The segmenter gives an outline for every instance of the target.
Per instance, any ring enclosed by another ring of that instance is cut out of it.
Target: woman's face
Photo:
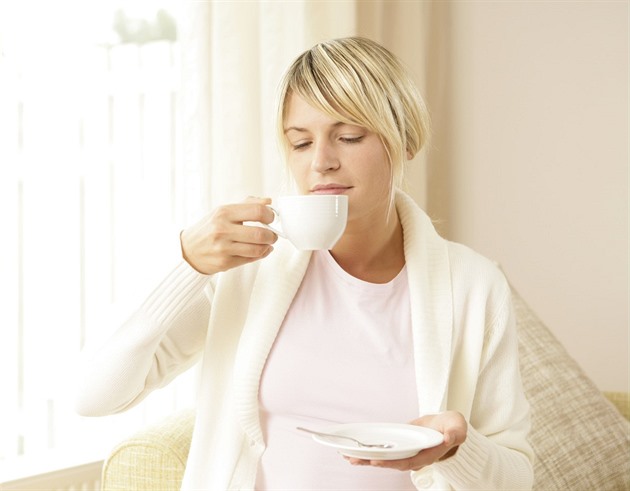
[[[299,96],[293,93],[288,96],[284,130],[289,144],[288,163],[301,194],[344,194],[349,196],[349,222],[364,219],[369,222],[377,215],[383,219],[389,209],[391,194],[391,184],[390,165],[386,151],[378,135],[362,127],[340,122],[310,105]]]

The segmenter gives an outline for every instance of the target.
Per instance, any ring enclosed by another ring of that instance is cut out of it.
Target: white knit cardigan
[[[259,420],[258,391],[264,364],[309,263],[310,253],[296,250],[281,239],[272,254],[264,260],[210,277],[198,274],[184,262],[174,269],[141,307],[90,360],[79,392],[78,411],[87,415],[100,415],[125,410],[140,401],[153,389],[164,385],[196,361],[203,350],[196,422],[182,490],[253,490],[258,464],[265,447]],[[516,332],[508,285],[497,266],[467,248],[440,238],[426,215],[405,193],[397,192],[396,205],[404,232],[404,251],[408,271],[419,415],[449,410],[461,411],[469,423],[467,440],[451,458],[410,474],[417,489],[531,489],[533,452],[526,440],[529,429],[529,406],[523,393],[519,369]]]

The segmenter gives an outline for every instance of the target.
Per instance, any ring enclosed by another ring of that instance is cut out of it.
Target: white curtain
[[[197,213],[202,213],[219,204],[241,200],[249,195],[274,196],[291,190],[278,149],[275,128],[276,89],[283,72],[297,55],[317,42],[325,39],[355,35],[366,36],[382,43],[398,55],[409,67],[425,95],[439,95],[439,77],[432,73],[433,84],[427,81],[428,65],[435,62],[430,54],[439,47],[439,34],[434,22],[440,18],[439,4],[430,2],[386,1],[277,1],[205,2],[192,3],[189,14],[190,27],[183,30],[191,36],[186,41],[184,72],[186,158],[191,168],[199,168],[198,174],[190,174],[203,181]],[[408,190],[422,206],[426,201],[425,170],[426,151],[411,164],[408,179]]]

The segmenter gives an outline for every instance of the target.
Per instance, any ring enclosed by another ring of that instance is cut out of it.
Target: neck
[[[332,256],[343,269],[350,274],[362,280],[374,283],[387,283],[397,276],[405,264],[402,226],[394,207],[382,221],[374,220],[365,220],[361,223],[349,222],[344,235],[331,251]]]

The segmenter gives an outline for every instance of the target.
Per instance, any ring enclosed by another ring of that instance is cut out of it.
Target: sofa
[[[534,468],[535,477],[534,490],[630,490],[630,406],[627,392],[608,393],[602,394],[515,290],[513,296],[518,330],[521,368],[525,390],[532,408],[532,428],[530,439],[536,458]],[[178,491],[186,463],[194,421],[194,410],[184,410],[155,425],[141,430],[116,446],[104,463],[102,473],[102,491]]]

